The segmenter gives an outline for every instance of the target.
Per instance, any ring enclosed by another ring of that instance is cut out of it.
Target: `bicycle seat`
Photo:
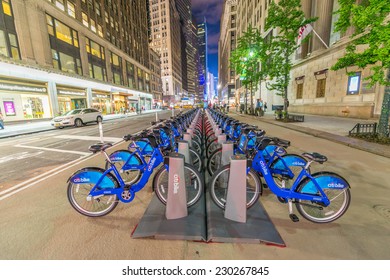
[[[96,143],[98,144],[91,145],[89,148],[90,151],[94,153],[101,152],[99,151],[104,151],[108,148],[112,147],[112,144],[110,143]]]
[[[304,153],[301,155],[307,158],[312,161],[318,162],[318,163],[322,164],[327,161],[327,157],[318,153],[314,152],[312,153]]]
[[[275,137],[271,140],[276,144],[274,145],[280,146],[286,148],[290,146],[290,141],[281,139],[276,137]]]

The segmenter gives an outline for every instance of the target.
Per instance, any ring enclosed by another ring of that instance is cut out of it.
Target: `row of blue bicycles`
[[[324,171],[313,173],[309,169],[313,162],[321,164],[327,161],[327,157],[318,153],[288,154],[287,149],[290,145],[289,141],[274,137],[269,137],[262,129],[240,122],[217,111],[208,110],[207,117],[212,118],[214,123],[221,127],[223,133],[227,136],[227,140],[233,142],[233,154],[242,154],[247,157],[246,188],[247,208],[253,206],[258,200],[263,191],[263,186],[267,187],[277,198],[280,202],[288,204],[290,219],[295,222],[299,221],[298,215],[293,214],[293,203],[301,215],[309,221],[317,223],[326,223],[334,221],[342,216],[347,210],[351,202],[350,185],[343,177],[333,172]],[[205,123],[205,142],[207,161],[207,170],[212,177],[208,186],[213,202],[221,208],[225,208],[228,188],[228,180],[230,172],[230,163],[221,167],[222,147],[218,143],[218,139],[210,121]]]
[[[200,172],[203,168],[203,161],[201,157],[201,144],[197,138],[201,137],[202,125],[201,111],[197,108],[170,120],[162,120],[158,122],[152,122],[152,127],[134,135],[126,135],[122,138],[130,143],[127,150],[117,150],[108,155],[107,150],[113,146],[109,143],[99,143],[88,147],[91,152],[104,154],[106,161],[105,169],[94,167],[83,168],[75,172],[68,180],[68,186],[67,193],[69,202],[77,212],[90,217],[98,217],[106,215],[115,209],[119,201],[126,203],[133,201],[136,193],[144,188],[153,174],[153,189],[157,197],[163,204],[167,203],[169,169],[169,162],[168,157],[171,152],[177,151],[177,142],[181,139],[195,117],[199,120],[194,130],[194,136],[192,140],[192,147],[189,152],[192,160],[192,164],[185,164],[184,168],[188,208],[196,203],[204,193],[203,179]]]
[[[189,151],[190,163],[184,166],[188,208],[196,204],[205,192],[204,180],[202,173],[206,169],[211,178],[207,187],[215,204],[221,208],[225,208],[230,170],[230,164],[221,165],[222,149],[212,123],[218,124],[222,131],[233,144],[233,153],[245,155],[247,159],[246,186],[247,208],[253,206],[262,194],[264,185],[274,194],[280,202],[288,204],[290,218],[294,221],[300,220],[293,212],[293,203],[298,211],[307,220],[318,223],[331,222],[341,217],[347,210],[351,201],[350,186],[344,178],[333,172],[311,172],[310,167],[313,162],[322,163],[328,161],[326,157],[317,153],[290,154],[286,151],[291,142],[274,137],[270,137],[261,129],[238,121],[217,111],[194,109],[173,118],[152,123],[152,127],[134,135],[126,135],[122,138],[129,143],[127,149],[114,151],[108,155],[107,149],[113,146],[108,143],[100,143],[90,146],[89,150],[94,153],[103,153],[106,161],[105,168],[90,167],[82,168],[69,177],[67,193],[69,202],[77,212],[90,217],[97,217],[106,215],[115,209],[119,202],[128,203],[134,200],[135,194],[146,186],[149,180],[153,177],[152,187],[157,197],[163,204],[167,203],[169,171],[169,153],[178,151],[178,141],[183,139],[184,134],[191,125],[192,131],[191,147]]]

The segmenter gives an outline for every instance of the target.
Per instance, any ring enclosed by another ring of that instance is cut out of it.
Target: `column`
[[[51,102],[51,108],[53,117],[57,116],[59,113],[59,106],[58,102],[57,93],[56,83],[53,81],[49,81],[48,84],[48,92],[49,98]]]
[[[331,26],[333,7],[333,0],[322,0],[320,1],[316,1],[315,13],[319,18],[314,24],[314,29],[326,44],[329,45]],[[326,48],[323,43],[319,40],[317,36],[313,35],[313,46],[312,51],[321,50]]]

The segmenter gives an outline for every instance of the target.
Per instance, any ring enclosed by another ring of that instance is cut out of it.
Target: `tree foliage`
[[[317,18],[306,19],[300,5],[300,0],[280,0],[278,3],[272,2],[269,8],[268,17],[266,21],[266,29],[272,28],[278,32],[271,39],[269,47],[269,54],[271,63],[269,65],[269,77],[274,80],[268,84],[268,89],[275,90],[277,94],[284,96],[285,102],[284,110],[287,114],[288,95],[287,90],[290,80],[290,73],[292,65],[291,57],[299,46],[297,45],[296,41],[301,27],[307,24],[314,22]]]
[[[336,31],[345,32],[350,26],[354,27],[354,32],[351,37],[351,41],[347,47],[345,56],[339,59],[337,63],[332,68],[333,71],[351,66],[357,66],[362,69],[370,65],[372,72],[366,79],[370,80],[372,86],[377,82],[383,85],[389,86],[390,84],[386,77],[386,72],[390,67],[390,5],[389,0],[365,0],[359,6],[355,0],[339,0],[340,8],[337,12],[340,16],[336,24]],[[358,46],[365,46],[364,50],[359,52],[357,49]]]
[[[330,69],[336,70],[352,66],[356,66],[362,69],[371,66],[371,73],[366,79],[370,81],[371,85],[378,83],[386,86],[385,95],[390,94],[390,7],[389,0],[363,0],[360,4],[356,4],[356,0],[339,0],[340,8],[337,12],[340,16],[336,24],[336,31],[344,32],[350,27],[354,27],[354,32],[351,37],[351,41],[347,47],[345,56],[339,59],[338,62]],[[390,99],[385,96],[383,104],[381,114],[379,125],[379,133],[383,135],[388,133],[387,129],[389,116],[389,102],[385,101]]]

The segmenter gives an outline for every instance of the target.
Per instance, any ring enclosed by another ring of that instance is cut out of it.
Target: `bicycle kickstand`
[[[293,213],[292,201],[290,198],[288,201],[289,215],[290,219],[294,222],[299,222],[299,220],[298,216]]]

